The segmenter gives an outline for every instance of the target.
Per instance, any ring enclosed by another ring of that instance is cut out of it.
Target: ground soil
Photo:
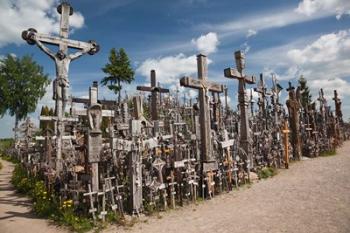
[[[170,232],[213,232],[217,233],[226,232],[258,233],[262,232],[277,233],[285,232],[328,233],[350,233],[350,142],[346,142],[343,147],[339,149],[337,155],[333,156],[315,158],[293,163],[288,170],[281,169],[277,176],[259,182],[216,197],[214,199],[161,213],[153,217],[142,216],[133,227],[110,227],[104,231],[105,233],[120,232],[137,233]],[[35,218],[30,211],[30,202],[25,198],[17,196],[9,182],[13,165],[4,161],[4,167],[0,172],[0,233],[35,232],[64,232],[64,230],[52,226],[45,220]]]

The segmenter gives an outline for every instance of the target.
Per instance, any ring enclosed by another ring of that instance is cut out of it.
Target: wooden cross
[[[102,209],[99,215],[99,218],[102,219],[102,222],[105,222],[105,216],[107,215],[106,206],[106,186],[104,183],[103,187],[103,191],[102,192],[98,192],[97,194],[98,196],[102,196]]]
[[[301,145],[300,130],[299,111],[300,107],[300,103],[295,92],[295,88],[292,86],[291,82],[289,82],[289,86],[287,90],[289,93],[289,98],[286,103],[288,108],[289,114],[290,123],[292,135],[291,139],[294,147],[293,150],[293,157],[296,159],[300,160],[302,155],[301,154]]]
[[[284,127],[282,131],[282,132],[284,135],[284,146],[285,168],[288,169],[289,167],[289,135],[290,131],[288,127],[288,123],[286,119],[284,122]]]
[[[341,105],[342,103],[341,99],[338,98],[338,95],[337,90],[334,90],[334,97],[333,99],[335,103],[336,117],[337,117],[339,122],[343,121],[342,120],[342,116],[343,116],[341,109]]]
[[[62,2],[57,9],[60,16],[61,14],[59,36],[57,37],[38,33],[35,29],[29,29],[22,32],[22,38],[27,41],[28,44],[32,45],[36,44],[42,51],[55,61],[56,69],[56,78],[54,82],[54,98],[56,102],[55,110],[57,118],[56,132],[57,134],[56,145],[56,170],[58,175],[62,167],[62,137],[64,134],[64,123],[63,119],[65,111],[65,107],[68,99],[68,90],[69,86],[68,73],[70,62],[87,53],[93,55],[99,51],[99,47],[96,42],[91,41],[88,43],[68,39],[69,29],[69,18],[73,13],[73,8],[66,2]],[[59,47],[59,51],[56,53],[52,52],[45,44],[54,45]],[[73,54],[68,54],[68,48],[78,49],[79,51]]]
[[[248,101],[246,97],[246,92],[245,88],[246,84],[254,84],[256,80],[254,76],[248,76],[244,74],[245,64],[245,57],[242,51],[236,51],[235,54],[236,69],[228,68],[224,70],[224,74],[226,78],[235,79],[239,80],[238,93],[239,104],[240,114],[240,146],[244,151],[247,154],[249,162],[248,163],[249,167],[253,167],[253,160],[250,146],[249,145],[250,137],[249,116],[249,112],[247,108],[248,106]]]
[[[254,88],[254,91],[258,93],[259,93],[260,97],[260,102],[258,103],[260,108],[260,112],[262,115],[263,119],[268,120],[267,118],[266,105],[266,97],[270,95],[271,95],[271,93],[267,91],[266,85],[264,79],[263,74],[260,74],[260,80],[258,85],[257,88]],[[267,128],[267,123],[266,121],[265,128],[266,130]]]
[[[157,97],[158,99],[158,93],[169,93],[169,89],[165,89],[158,86],[157,85],[156,78],[156,74],[155,70],[151,70],[151,85],[150,87],[144,86],[137,86],[137,90],[142,91],[151,92],[151,117],[153,121],[157,121],[158,119],[158,108],[157,103],[158,105]]]
[[[216,162],[212,152],[211,131],[210,117],[209,96],[209,91],[214,92],[220,93],[224,91],[224,86],[207,80],[207,56],[200,54],[197,57],[198,79],[194,79],[190,77],[184,77],[180,79],[180,85],[186,87],[193,88],[199,90],[199,95],[200,113],[199,120],[201,123],[200,133],[201,137],[201,160],[203,172],[217,169],[217,162]]]
[[[92,191],[91,189],[91,185],[89,183],[88,186],[88,193],[84,193],[83,196],[89,196],[90,204],[89,214],[90,213],[91,213],[95,222],[96,218],[95,212],[98,210],[94,207],[94,199],[93,195],[96,195],[97,193],[96,191]]]

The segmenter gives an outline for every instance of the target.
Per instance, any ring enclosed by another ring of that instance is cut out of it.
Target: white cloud
[[[178,55],[147,59],[143,62],[140,65],[136,70],[137,73],[149,79],[151,69],[156,71],[157,82],[159,82],[166,85],[171,84],[175,84],[179,82],[179,78],[183,76],[189,76],[195,74],[197,71],[197,62],[196,55],[187,56],[180,52]],[[201,53],[209,54],[215,52],[219,43],[216,33],[210,32],[209,34],[203,35],[196,39],[192,39],[192,44],[194,44]],[[210,64],[212,62],[209,58],[206,63]]]
[[[19,44],[24,42],[21,36],[21,32],[29,28],[34,28],[43,33],[57,33],[59,28],[59,15],[55,9],[58,4],[58,0],[10,0],[8,1],[0,1],[0,47],[13,43]],[[84,18],[80,12],[74,12],[73,16],[70,17],[70,24],[72,30],[80,28],[84,25]]]
[[[216,33],[212,32],[209,32],[209,33],[205,35],[201,35],[200,37],[196,39],[192,39],[192,44],[194,44],[197,48],[199,52],[205,54],[205,55],[209,55],[211,53],[216,52],[217,48],[218,44],[219,46],[219,41]]]
[[[151,58],[146,60],[137,68],[136,72],[140,74],[145,77],[149,78],[151,69],[156,70],[156,74],[157,80],[162,84],[170,84],[178,82],[181,76],[194,74],[197,70],[196,55],[188,56],[183,55],[185,54],[180,53],[179,55],[173,56],[162,57],[157,59],[153,59]]]
[[[242,44],[241,47],[245,54],[247,54],[250,50],[251,49],[250,45],[246,42]]]
[[[288,51],[287,55],[293,63],[298,64],[314,63],[325,62],[331,62],[337,60],[342,57],[346,58],[347,54],[349,54],[350,50],[350,30],[346,31],[340,31],[337,33],[332,33],[324,35],[311,44],[302,49],[295,49]]]
[[[304,0],[299,3],[297,9],[296,7],[295,11],[301,14],[303,14],[307,16],[311,16],[320,12],[324,11],[331,12],[337,16],[335,17],[339,20],[343,14],[349,14],[350,6],[350,1],[346,0]]]
[[[350,52],[350,30],[343,30],[336,32],[323,35],[303,45],[299,43],[293,43],[282,46],[261,51],[249,56],[254,57],[256,61],[265,57],[269,58],[269,61],[263,60],[259,61],[269,64],[268,70],[278,74],[279,80],[292,80],[298,79],[302,74],[307,79],[312,92],[313,96],[316,97],[320,88],[324,88],[327,97],[331,98],[335,89],[338,90],[339,95],[343,98],[344,113],[350,116],[350,104],[349,100],[350,94],[350,84],[349,80],[350,76],[350,58],[348,55]],[[273,57],[274,54],[281,54],[281,55]]]
[[[231,36],[238,34],[242,35],[246,34],[247,38],[254,35],[259,31],[261,31],[275,28],[279,28],[295,24],[316,20],[322,18],[328,17],[333,15],[340,19],[343,14],[350,14],[350,0],[301,0],[298,5],[294,7],[289,5],[289,6],[283,8],[260,12],[254,12],[253,14],[238,18],[234,18],[230,20],[216,24],[202,24],[200,27],[204,30],[215,30],[219,33],[220,39],[224,39],[226,37],[231,39]]]
[[[257,35],[258,32],[256,30],[250,29],[249,29],[246,36],[247,38]]]

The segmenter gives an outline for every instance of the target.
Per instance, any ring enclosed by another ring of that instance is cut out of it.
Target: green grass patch
[[[0,154],[0,158],[4,160],[12,163],[17,164],[20,162],[19,160],[11,156],[3,154]]]
[[[335,156],[336,154],[336,150],[331,150],[329,151],[325,151],[320,153],[320,156],[325,157],[331,156]]]
[[[73,231],[81,233],[89,231],[96,227],[91,219],[87,216],[76,213],[76,209],[79,207],[75,207],[72,200],[68,200],[60,202],[58,197],[53,193],[49,193],[45,186],[44,182],[37,177],[29,175],[25,169],[21,164],[17,164],[14,169],[11,182],[19,193],[24,194],[28,196],[32,199],[33,203],[32,208],[36,215],[40,217],[44,217],[54,221],[57,224],[66,226]]]
[[[259,179],[265,179],[276,175],[278,171],[277,170],[276,168],[269,167],[266,167],[262,168],[262,169],[258,171],[258,175]]]

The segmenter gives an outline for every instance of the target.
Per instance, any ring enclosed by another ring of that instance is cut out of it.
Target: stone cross
[[[240,146],[246,154],[249,161],[248,164],[249,168],[253,167],[253,157],[250,144],[251,139],[250,136],[249,115],[248,106],[248,100],[246,94],[246,87],[245,89],[246,84],[255,84],[255,77],[253,76],[250,77],[244,74],[245,64],[245,58],[244,54],[240,51],[236,51],[235,54],[236,69],[228,68],[224,70],[224,74],[226,78],[236,79],[239,81],[238,90],[238,94],[240,114]]]
[[[137,86],[137,90],[142,91],[151,92],[151,118],[153,121],[157,121],[158,119],[158,108],[157,103],[158,105],[157,97],[158,99],[158,93],[169,93],[169,89],[159,88],[161,87],[157,86],[156,78],[156,74],[155,70],[151,70],[151,85],[150,87],[144,86]]]
[[[65,112],[65,107],[68,100],[68,91],[69,85],[68,74],[70,62],[87,53],[93,55],[99,51],[99,47],[95,42],[91,41],[88,43],[68,39],[69,29],[69,18],[73,13],[73,8],[66,2],[62,2],[57,8],[58,13],[61,14],[59,36],[57,37],[38,33],[35,29],[29,29],[22,32],[22,38],[27,41],[28,44],[33,45],[35,44],[55,62],[56,68],[56,78],[54,82],[54,98],[56,102],[55,110],[57,118],[56,133],[57,133],[56,158],[57,162],[56,169],[58,173],[61,169],[62,149],[62,137],[64,133],[64,123],[63,119]],[[46,44],[58,46],[59,48],[57,53],[52,52],[46,45]],[[68,53],[68,48],[71,48],[79,50],[78,52],[71,54]]]
[[[199,90],[199,95],[200,113],[199,120],[201,123],[200,133],[201,137],[201,160],[202,168],[204,173],[208,171],[215,170],[217,169],[217,162],[213,156],[211,134],[210,114],[209,99],[209,91],[214,92],[220,93],[224,91],[224,86],[220,84],[215,83],[207,81],[207,56],[200,54],[197,57],[198,79],[194,79],[190,77],[185,77],[181,78],[180,83],[181,86],[193,88]]]
[[[293,148],[293,157],[296,159],[300,160],[302,155],[301,154],[301,147],[300,126],[300,121],[299,112],[301,105],[299,100],[297,97],[297,92],[296,94],[295,89],[292,85],[290,81],[289,83],[289,87],[287,90],[289,93],[289,98],[286,102],[288,108],[289,114],[289,118],[292,135],[291,136],[291,140],[294,147]]]

